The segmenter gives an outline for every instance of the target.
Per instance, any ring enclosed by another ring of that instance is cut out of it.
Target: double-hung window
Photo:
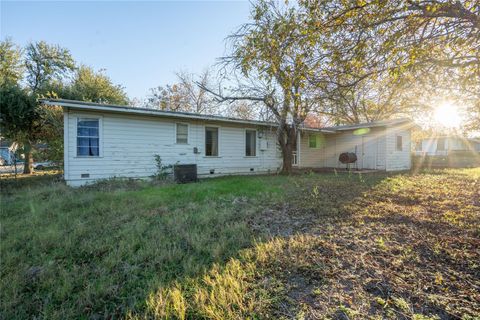
[[[77,122],[77,156],[90,156],[94,157],[100,155],[100,143],[99,132],[100,120],[92,118],[79,118]]]
[[[205,130],[205,155],[208,156],[218,156],[218,143],[219,145],[218,134],[219,130],[218,127],[206,127]]]
[[[246,130],[246,156],[256,156],[256,131],[254,130]]]
[[[177,123],[176,126],[176,143],[179,144],[187,144],[188,142],[188,126],[187,124]]]

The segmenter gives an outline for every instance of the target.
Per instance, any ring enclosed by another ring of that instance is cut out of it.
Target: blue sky
[[[225,53],[225,38],[242,24],[248,21],[250,5],[248,1],[176,1],[136,2],[116,1],[50,2],[38,1],[32,2],[0,0],[0,35],[2,39],[9,37],[16,43],[23,46],[28,42],[42,40],[68,48],[77,61],[97,69],[104,68],[113,81],[124,86],[130,97],[144,98],[149,88],[174,82],[176,78],[174,72],[182,70],[198,73],[214,63],[216,59]]]

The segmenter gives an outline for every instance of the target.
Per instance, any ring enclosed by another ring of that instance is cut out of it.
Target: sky
[[[150,88],[176,82],[175,72],[184,71],[199,73],[216,62],[217,58],[225,54],[225,38],[242,24],[248,22],[250,6],[249,1],[152,1],[148,2],[118,1],[60,1],[54,2],[36,1],[32,2],[0,0],[0,36],[2,40],[8,37],[18,45],[23,46],[29,42],[42,40],[68,48],[77,62],[99,69],[106,69],[106,73],[114,83],[124,86],[130,98],[145,98]]]

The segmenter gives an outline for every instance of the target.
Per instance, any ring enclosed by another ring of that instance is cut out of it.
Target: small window
[[[246,130],[246,156],[256,156],[256,131],[254,130]]]
[[[318,147],[316,145],[316,136],[314,135],[309,135],[309,148],[314,148]]]
[[[206,127],[205,132],[205,155],[208,156],[218,156],[218,128],[214,127]]]
[[[78,119],[77,126],[77,156],[99,156],[99,119]]]
[[[320,148],[322,144],[322,136],[317,134],[312,134],[310,135],[309,136],[309,148]]]
[[[397,136],[396,139],[396,150],[398,151],[402,151],[403,149],[403,137],[401,136]]]
[[[186,124],[177,123],[176,126],[176,143],[179,144],[187,144],[188,142],[188,125]]]
[[[438,138],[437,143],[437,151],[444,151],[445,149],[445,139],[443,138]]]

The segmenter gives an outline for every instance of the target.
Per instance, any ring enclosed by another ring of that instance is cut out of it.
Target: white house
[[[460,136],[437,136],[420,140],[415,143],[415,155],[441,156],[445,156],[451,154],[452,152],[459,151],[480,152],[480,139],[472,139]]]
[[[100,179],[115,177],[128,177],[139,178],[152,176],[157,171],[154,159],[154,155],[160,155],[164,164],[196,164],[199,177],[238,174],[273,173],[281,169],[282,157],[276,142],[276,123],[245,120],[224,117],[138,108],[67,100],[45,99],[43,104],[62,106],[64,110],[64,176],[68,185],[77,186]],[[356,152],[358,159],[355,165],[360,169],[372,169],[389,171],[411,169],[411,151],[410,132],[413,123],[405,119],[317,129],[313,128],[302,128],[298,140],[293,165],[299,168],[346,168],[338,160],[340,153],[347,152]]]

